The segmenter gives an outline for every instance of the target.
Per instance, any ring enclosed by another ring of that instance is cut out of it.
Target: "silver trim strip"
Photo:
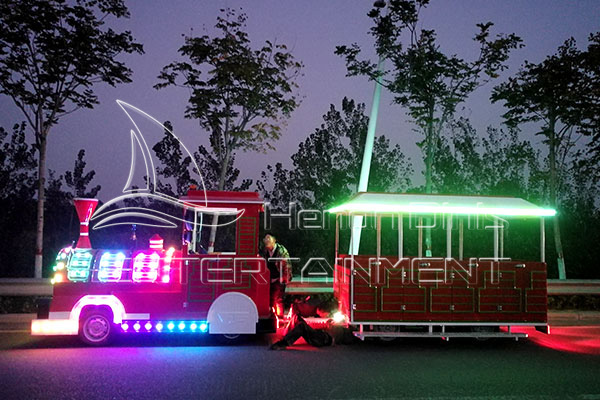
[[[149,320],[150,318],[150,314],[148,313],[126,313],[123,319],[130,320],[134,319],[145,320]]]

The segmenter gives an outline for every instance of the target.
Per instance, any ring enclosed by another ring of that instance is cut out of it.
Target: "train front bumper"
[[[36,336],[66,335],[77,335],[79,330],[79,324],[77,320],[67,319],[34,319],[31,324],[31,335]]]

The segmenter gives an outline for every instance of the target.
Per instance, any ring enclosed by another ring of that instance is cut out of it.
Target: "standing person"
[[[291,280],[292,274],[291,264],[289,258],[289,253],[285,247],[276,241],[276,238],[270,234],[266,234],[263,240],[264,247],[259,254],[267,261],[267,266],[270,272],[270,301],[271,307],[274,307],[277,317],[283,317],[284,311],[283,297],[285,292],[286,284]]]

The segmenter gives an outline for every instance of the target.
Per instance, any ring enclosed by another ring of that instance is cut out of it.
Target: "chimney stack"
[[[92,216],[97,206],[98,201],[97,199],[75,198],[74,203],[79,218],[80,224],[80,235],[77,243],[75,247],[78,248],[91,249],[91,243],[89,239],[89,223]]]

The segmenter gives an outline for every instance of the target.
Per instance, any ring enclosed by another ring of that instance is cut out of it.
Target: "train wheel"
[[[114,326],[112,322],[112,315],[103,310],[92,310],[88,312],[81,318],[80,323],[79,338],[85,343],[89,345],[98,346],[106,345],[110,340],[113,332]]]
[[[492,326],[474,326],[470,329],[475,333],[490,333],[497,332],[499,328]],[[476,340],[481,341],[486,341],[490,339],[490,337],[480,336],[475,336]]]
[[[399,326],[391,325],[376,325],[375,327],[375,331],[379,332],[383,332],[392,334],[395,333],[400,332],[400,328]],[[383,336],[379,337],[379,340],[388,343],[398,339],[398,338],[399,337],[391,335],[393,336]]]
[[[242,335],[240,334],[221,334],[217,336],[218,341],[222,343],[223,344],[231,345],[239,343],[242,339]]]

